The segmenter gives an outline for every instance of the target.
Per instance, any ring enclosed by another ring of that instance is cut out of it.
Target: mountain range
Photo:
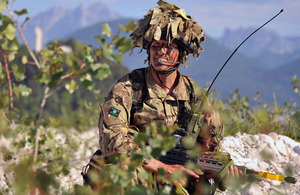
[[[48,10],[37,15],[27,22],[23,30],[29,44],[33,49],[35,41],[35,28],[40,27],[43,33],[43,45],[50,41],[52,41],[55,39],[61,39],[68,34],[79,29],[84,28],[96,23],[118,19],[123,17],[121,15],[109,9],[105,4],[101,3],[97,3],[89,7],[83,4],[74,9],[70,9],[61,7],[54,7]]]
[[[297,60],[300,56],[300,37],[282,37],[275,32],[267,29],[261,29],[254,35],[241,47],[239,51],[247,56],[257,58],[266,65],[271,68],[275,68],[293,61]],[[219,44],[227,48],[232,50],[236,48],[246,37],[257,29],[253,27],[249,27],[247,28],[239,28],[234,30],[226,29],[221,37],[217,40]]]
[[[299,48],[300,37],[282,37],[275,32],[267,29],[263,29],[249,39],[232,58],[228,63],[227,66],[220,75],[213,87],[221,96],[225,100],[234,89],[238,88],[241,94],[254,97],[257,91],[261,92],[263,100],[272,103],[274,98],[273,93],[275,93],[278,103],[282,103],[288,99],[299,102],[299,98],[290,85],[292,76],[298,73],[298,78],[300,75],[300,55]],[[71,38],[98,47],[100,43],[93,38],[100,35],[102,31],[102,22],[108,22],[114,34],[119,30],[119,23],[124,25],[129,22],[137,19],[123,17],[113,11],[108,9],[104,4],[99,3],[87,8],[83,5],[73,10],[56,7],[38,15],[29,21],[24,30],[32,47],[34,44],[34,27],[38,25],[43,31],[44,43],[55,40],[54,38],[67,40]],[[188,68],[179,68],[183,73],[192,77],[203,86],[208,86],[218,71],[235,48],[252,32],[254,28],[242,28],[234,30],[225,30],[223,36],[217,39],[212,39],[208,33],[206,41],[203,43],[204,51],[198,60],[191,58],[188,61]],[[140,52],[136,48],[130,57],[128,53],[123,56],[123,65],[127,67],[131,70],[139,67],[148,66],[143,63],[147,56],[145,52]]]

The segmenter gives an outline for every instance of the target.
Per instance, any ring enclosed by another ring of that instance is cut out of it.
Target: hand
[[[195,178],[199,178],[199,176],[194,172],[189,169],[185,168],[184,166],[178,165],[169,165],[165,164],[160,161],[156,159],[151,159],[149,163],[148,164],[143,166],[145,170],[146,170],[153,173],[157,173],[159,168],[161,168],[165,170],[167,174],[167,179],[171,179],[169,178],[174,174],[175,170],[179,170],[179,171]],[[176,183],[172,183],[173,185],[177,185],[179,184],[184,186],[186,184],[187,180],[185,177],[183,178],[182,178],[178,181]]]
[[[244,175],[242,171],[240,170],[235,166],[230,166],[228,172],[228,176],[238,177],[242,175]]]
[[[219,187],[223,192],[226,188],[226,186],[228,186],[232,184],[232,182],[235,182],[240,179],[239,177],[243,175],[244,175],[243,171],[239,170],[238,167],[234,166],[229,166],[228,172],[226,176],[222,179],[222,181],[219,186]]]

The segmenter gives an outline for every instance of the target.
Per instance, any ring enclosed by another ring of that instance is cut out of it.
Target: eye
[[[153,50],[154,49],[156,49],[161,48],[161,44],[155,43],[152,45]]]
[[[179,48],[175,45],[171,45],[167,48],[172,51],[173,51],[178,49]]]

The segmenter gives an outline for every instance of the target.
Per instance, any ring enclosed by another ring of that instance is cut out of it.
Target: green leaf
[[[0,0],[0,12],[2,12],[6,10],[8,1],[6,0]]]
[[[126,40],[126,38],[124,37],[118,36],[114,36],[113,39],[113,43],[115,47],[115,49],[122,50],[118,52],[123,53],[121,52],[125,53],[122,51],[124,46],[127,47],[129,47],[124,45],[129,44],[126,42],[129,42],[130,43],[130,47],[131,49],[131,40]]]
[[[148,173],[145,169],[141,169],[138,173],[138,178],[145,180],[148,179],[149,175],[149,171]]]
[[[14,60],[17,53],[18,52],[13,51],[9,53],[9,59],[8,57],[10,63],[11,62]]]
[[[48,75],[44,74],[40,73],[42,74],[40,74],[36,76],[35,75],[35,80],[36,80],[40,83],[45,83],[46,84],[50,82],[51,80],[51,79]]]
[[[89,45],[85,47],[84,50],[84,55],[92,55],[93,53],[93,47],[90,45]]]
[[[19,86],[16,86],[14,83],[13,86],[13,92],[17,100],[18,99],[19,99],[21,92]]]
[[[127,52],[132,48],[132,44],[131,40],[126,40],[128,41],[125,41],[123,45],[122,45],[117,48],[121,54],[123,54]]]
[[[126,26],[122,25],[120,25],[120,28],[124,30],[126,33],[129,32],[133,31],[137,26],[136,22],[134,21],[129,22]]]
[[[4,73],[6,73],[5,69],[2,67],[2,64],[0,61],[0,84],[3,79],[4,81],[5,75]]]
[[[28,13],[27,9],[23,9],[20,11],[14,11],[14,13],[15,13],[19,16],[23,15],[24,14],[28,14]]]
[[[31,17],[26,17],[24,21],[21,26],[23,27],[25,24],[30,18]]]
[[[103,24],[102,35],[107,36],[105,37],[110,37],[111,35],[111,29],[109,25],[105,22]]]
[[[116,47],[117,47],[123,44],[126,39],[124,38],[126,37],[122,37],[118,35],[116,35],[112,37],[112,41],[115,46]]]
[[[61,78],[63,74],[63,71],[59,72],[55,74],[51,77],[51,81],[48,83],[48,87],[51,88],[55,86],[56,85],[61,82]]]
[[[108,64],[104,63],[105,64],[101,64],[100,69],[99,67],[95,75],[94,76],[95,80],[96,79],[102,80],[108,77],[111,73],[110,69]]]
[[[143,155],[138,154],[134,154],[136,155],[132,156],[130,164],[135,168],[139,166],[141,166],[141,165],[143,161]]]
[[[101,36],[97,36],[96,35],[95,40],[100,41],[98,42],[102,45],[105,44],[105,39],[100,37]]]
[[[155,158],[159,158],[160,157],[162,153],[162,149],[160,147],[156,147],[155,149],[154,147],[151,153],[151,155]]]
[[[101,69],[102,64],[100,63],[94,63],[96,64],[91,64],[91,67],[92,71],[97,71],[100,67]]]
[[[94,86],[94,81],[93,83],[92,76],[89,74],[85,74],[83,78],[82,76],[81,80],[80,78],[81,84],[85,89],[92,90]]]
[[[7,17],[9,16],[2,15],[1,21],[2,19],[3,26],[7,26],[9,24],[14,24],[14,23],[11,18]]]
[[[175,169],[175,170],[171,176],[170,180],[174,182],[176,182],[180,179],[184,177],[184,173],[182,173],[179,169]]]
[[[23,97],[26,97],[30,95],[32,91],[32,89],[27,87],[28,86],[26,86],[22,84],[20,84],[19,87],[21,94]]]
[[[13,40],[15,38],[15,34],[16,30],[13,24],[9,23],[11,24],[8,24],[6,28],[3,32],[4,36],[9,40]]]
[[[109,60],[113,60],[113,56],[112,58],[113,52],[113,46],[111,45],[105,44],[100,45],[102,46],[102,52],[103,58]]]
[[[26,78],[25,73],[25,67],[23,66],[18,66],[17,64],[13,64],[12,67],[13,72],[16,80],[18,82],[22,81]]]
[[[45,141],[45,145],[50,148],[55,148],[56,141],[53,139],[48,139]]]
[[[82,79],[81,84],[83,87],[84,88],[90,90],[92,90],[94,87],[94,83],[91,81],[87,80],[83,80]]]
[[[7,51],[17,51],[19,48],[19,43],[17,39],[15,38],[12,40],[7,40],[2,44],[2,48]]]
[[[65,88],[68,90],[70,94],[74,93],[74,90],[75,92],[78,88],[78,86],[76,82],[77,81],[72,80],[70,82],[66,84]]]
[[[124,195],[139,195],[143,194],[146,195],[150,195],[155,194],[149,190],[151,189],[149,189],[144,186],[140,184],[133,186],[128,189],[126,189]]]
[[[74,185],[74,190],[75,194],[80,195],[92,194],[93,193],[90,187],[91,186],[84,186],[77,184]]]
[[[91,55],[87,55],[89,56],[85,56],[84,61],[86,64],[87,65],[91,65],[89,64],[94,63],[94,59],[93,58]]]
[[[113,55],[114,60],[115,59],[117,63],[121,64],[122,63],[122,59],[123,55]]]
[[[22,58],[22,64],[26,64],[28,61],[28,59],[26,55],[23,55]]]

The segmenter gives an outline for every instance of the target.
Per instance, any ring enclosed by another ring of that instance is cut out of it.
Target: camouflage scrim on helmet
[[[149,10],[143,19],[139,20],[139,26],[130,36],[133,40],[133,48],[138,47],[148,50],[153,40],[158,40],[162,39],[166,40],[170,42],[175,42],[183,48],[180,61],[181,63],[186,64],[186,60],[190,54],[197,58],[200,56],[200,50],[203,51],[203,49],[199,44],[205,40],[203,29],[193,19],[189,14],[188,16],[184,9],[180,9],[177,5],[173,5],[161,0],[156,3],[160,6],[150,10]]]

